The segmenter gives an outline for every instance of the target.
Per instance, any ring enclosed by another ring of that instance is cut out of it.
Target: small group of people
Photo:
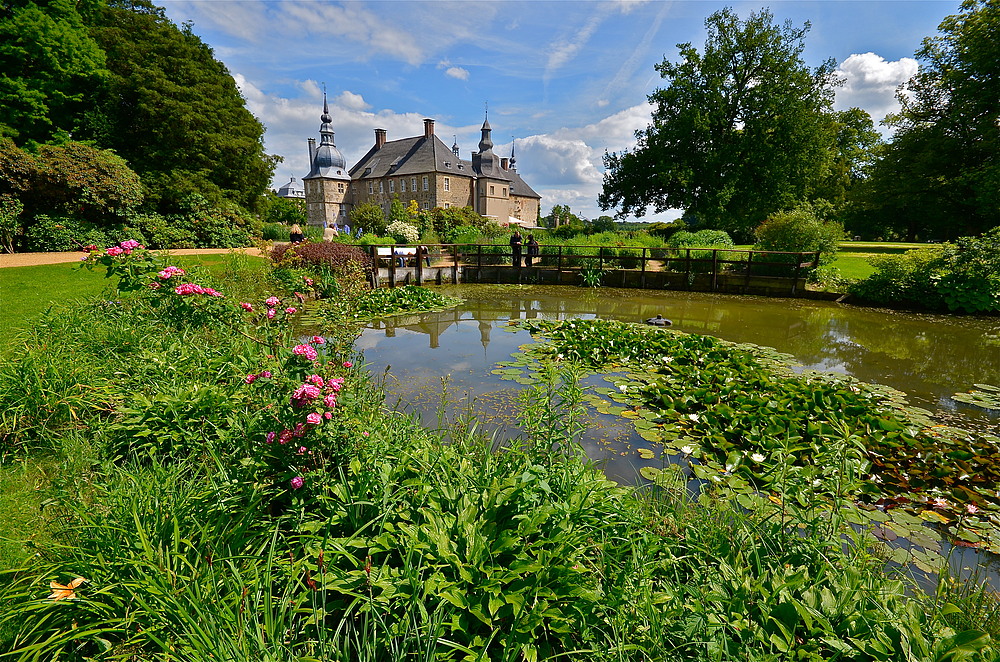
[[[512,251],[512,266],[517,267],[521,266],[522,261],[522,248],[524,243],[520,230],[516,230],[510,239],[510,244]],[[529,234],[526,241],[527,253],[523,260],[524,267],[532,267],[533,259],[539,256],[539,245],[532,234]]]
[[[322,241],[327,242],[332,242],[339,234],[336,224],[329,224],[325,221]],[[291,243],[299,243],[305,240],[304,232],[298,224],[294,224],[290,228],[289,239]],[[345,232],[350,233],[350,227],[345,225]]]

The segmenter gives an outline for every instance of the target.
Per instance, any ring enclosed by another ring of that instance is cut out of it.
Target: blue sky
[[[328,94],[337,144],[351,165],[373,145],[375,128],[387,128],[389,140],[422,134],[423,118],[435,118],[437,134],[450,146],[456,136],[464,159],[477,147],[487,103],[497,153],[507,155],[515,138],[518,171],[542,196],[543,215],[555,204],[569,204],[574,211],[590,219],[602,214],[596,202],[603,175],[602,154],[632,147],[635,130],[646,126],[650,114],[646,96],[663,83],[653,68],[665,58],[677,61],[677,43],[703,44],[705,17],[728,5],[744,17],[767,6],[778,22],[811,23],[804,56],[811,67],[833,57],[846,83],[837,93],[836,108],[862,107],[878,121],[897,108],[893,91],[918,68],[913,56],[923,38],[934,35],[942,18],[959,10],[959,1],[915,0],[788,0],[768,3],[648,0],[522,2],[510,0],[332,2],[327,0],[163,0],[167,15],[178,24],[188,21],[236,78],[252,112],[266,125],[266,149],[285,158],[275,171],[275,187],[308,172],[306,139],[318,136],[324,84]],[[644,220],[671,219],[679,214],[668,212]]]

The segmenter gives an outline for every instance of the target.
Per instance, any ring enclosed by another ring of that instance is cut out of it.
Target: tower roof
[[[303,179],[318,178],[349,179],[346,166],[346,159],[334,143],[334,133],[331,122],[332,118],[329,113],[327,99],[324,92],[323,112],[321,116],[320,143],[312,154],[309,174]]]

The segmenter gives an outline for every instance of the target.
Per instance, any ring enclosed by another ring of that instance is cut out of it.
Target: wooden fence
[[[513,251],[506,245],[461,244],[370,246],[373,266],[373,283],[377,286],[432,282],[564,284],[568,285],[597,284],[608,286],[653,289],[670,289],[794,296],[803,290],[808,272],[818,265],[819,254],[815,252],[789,252],[694,248],[677,249],[638,247],[578,246],[541,246],[539,255],[530,258],[522,251],[519,264],[515,265]]]

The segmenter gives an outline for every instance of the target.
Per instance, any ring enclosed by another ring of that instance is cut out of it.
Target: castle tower
[[[507,222],[510,217],[510,182],[501,164],[500,158],[493,151],[492,130],[487,116],[481,130],[481,138],[478,152],[472,155],[473,170],[477,177],[475,196],[475,211],[484,216],[502,222]]]
[[[323,112],[321,116],[320,139],[318,146],[313,138],[308,140],[310,171],[304,178],[308,225],[319,226],[343,225],[348,221],[351,177],[348,173],[344,156],[335,145],[332,118],[329,113],[326,95],[324,92]]]

